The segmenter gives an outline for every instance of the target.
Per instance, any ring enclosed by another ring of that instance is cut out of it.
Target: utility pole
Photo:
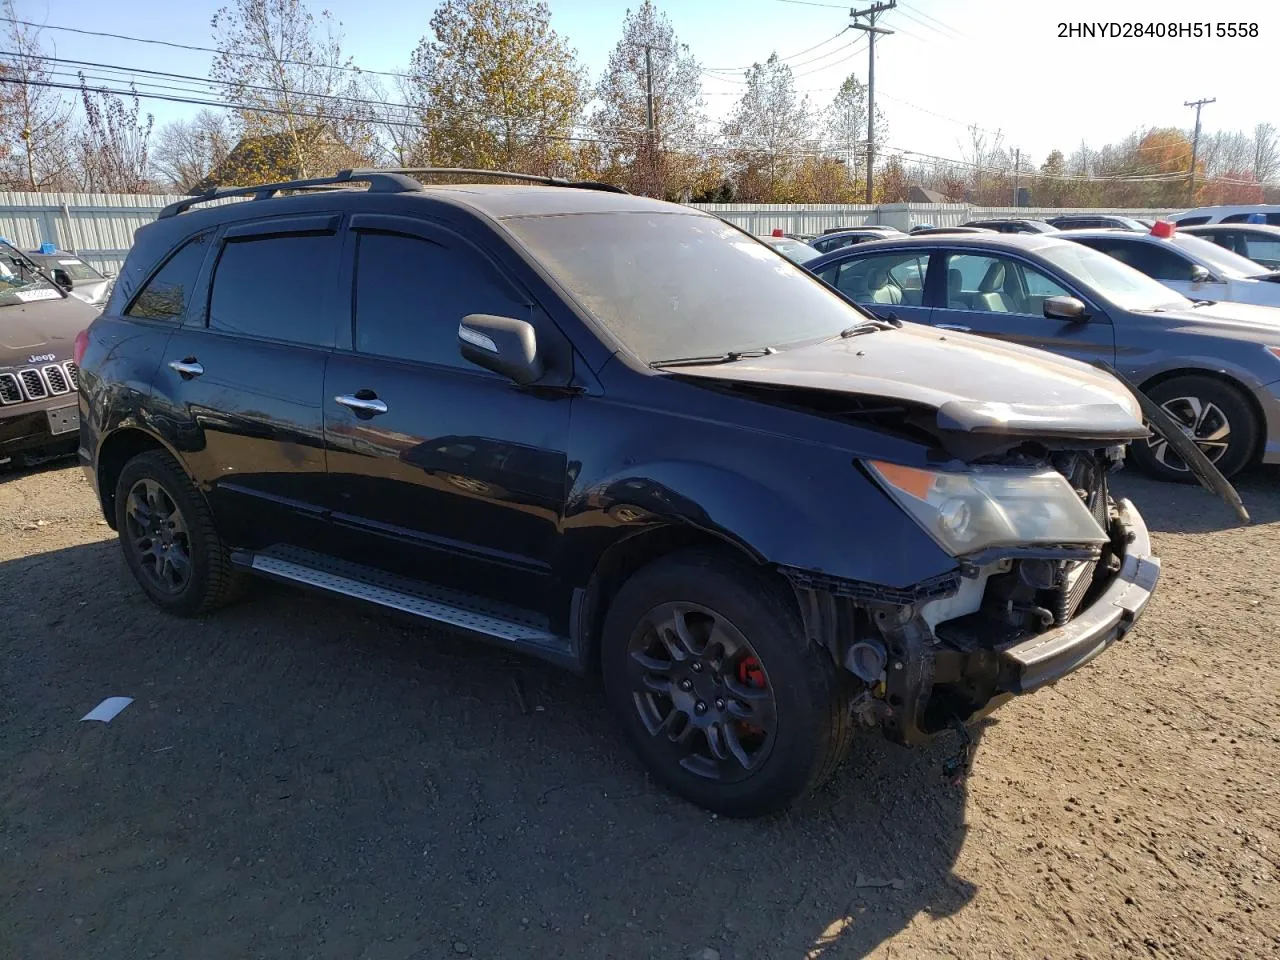
[[[652,45],[646,43],[638,45],[643,46],[645,57],[646,115],[647,114],[645,144],[646,163],[649,179],[649,193],[656,193],[658,186],[658,168],[656,148],[656,130],[652,67]]]
[[[851,10],[850,15],[852,22],[849,28],[866,31],[869,41],[868,96],[868,130],[865,202],[870,205],[873,201],[873,173],[875,142],[874,134],[875,112],[875,72],[875,42],[877,33],[888,35],[895,32],[875,26],[878,14],[895,8],[897,4],[896,0],[887,0],[887,2],[878,2],[862,10]],[[867,17],[868,23],[858,23],[858,18]]]
[[[1189,102],[1184,102],[1184,106],[1195,108],[1196,116],[1192,142],[1191,162],[1189,174],[1190,190],[1190,202],[1194,207],[1195,197],[1195,171],[1201,125],[1200,120],[1201,109],[1204,105],[1216,102],[1216,97]]]
[[[1013,198],[1013,203],[1014,207],[1019,207],[1019,188],[1020,158],[1020,147],[1015,149],[1014,181]]]

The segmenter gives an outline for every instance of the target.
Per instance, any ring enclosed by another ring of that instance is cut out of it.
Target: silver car
[[[880,316],[927,324],[944,331],[970,332],[1039,348],[1086,362],[1106,361],[1171,414],[1224,474],[1232,475],[1252,462],[1280,463],[1280,309],[1234,303],[1193,301],[1111,257],[1056,234],[938,234],[867,243],[807,262],[804,267]],[[1194,478],[1183,459],[1162,439],[1132,443],[1129,455],[1137,466],[1158,478],[1189,481]],[[1046,411],[1055,406],[1055,383],[1043,385]]]

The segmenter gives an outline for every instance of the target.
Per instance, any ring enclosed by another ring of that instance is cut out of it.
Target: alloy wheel
[[[761,661],[740,630],[711,610],[693,603],[666,603],[653,608],[633,632],[626,655],[634,706],[650,736],[666,740],[681,766],[695,775],[720,782],[741,781],[756,771],[771,751],[777,730],[777,705]]]
[[[1216,464],[1225,454],[1230,446],[1231,434],[1231,424],[1223,410],[1216,404],[1198,397],[1177,397],[1164,402],[1161,406],[1182,428],[1211,462]],[[1168,469],[1179,472],[1187,472],[1189,468],[1177,452],[1170,449],[1168,441],[1161,437],[1153,436],[1148,441],[1152,455],[1157,462]]]
[[[172,496],[154,479],[141,479],[129,491],[125,507],[126,537],[144,575],[164,593],[179,594],[191,580],[191,543],[186,521]]]

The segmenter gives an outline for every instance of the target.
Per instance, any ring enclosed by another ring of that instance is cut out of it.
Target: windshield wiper
[[[772,347],[764,347],[757,349],[725,352],[720,354],[669,359],[651,362],[649,366],[655,369],[680,366],[713,365],[734,362],[744,359],[758,358],[776,353],[776,349]]]
[[[1193,307],[1210,306],[1215,305],[1218,301],[1203,299],[1197,299],[1192,301],[1193,303]]]
[[[884,319],[876,318],[863,321],[842,330],[839,335],[842,339],[883,330],[898,329],[902,327],[902,322],[895,317]]]

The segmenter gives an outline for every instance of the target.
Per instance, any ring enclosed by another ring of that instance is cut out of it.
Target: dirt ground
[[[1139,627],[1120,645],[1054,689],[1006,705],[983,730],[973,773],[962,788],[946,785],[939,771],[954,742],[913,752],[866,737],[832,785],[785,817],[748,823],[715,818],[660,791],[640,773],[609,724],[597,685],[447,634],[433,635],[343,603],[273,588],[202,623],[170,620],[141,599],[77,467],[0,476],[0,956],[7,958],[496,958],[888,958],[1122,957],[1255,958],[1280,956],[1280,667],[1276,661],[1280,589],[1280,471],[1257,472],[1239,485],[1257,523],[1240,529],[1206,493],[1122,477],[1120,487],[1145,513],[1165,566],[1161,588]],[[136,698],[110,725],[78,720],[103,698]]]

